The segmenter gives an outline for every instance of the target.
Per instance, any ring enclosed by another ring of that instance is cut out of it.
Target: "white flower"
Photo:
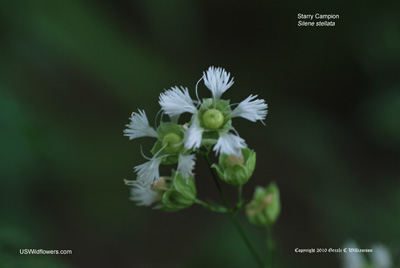
[[[181,173],[182,177],[186,179],[190,177],[188,176],[193,176],[193,171],[195,164],[195,155],[186,155],[180,154],[179,157],[178,162],[178,166],[177,170]]]
[[[161,149],[156,155],[152,157],[149,161],[135,167],[134,166],[134,170],[138,175],[138,180],[139,180],[145,183],[151,184],[160,181],[159,171],[159,167],[162,159],[169,155],[157,156],[163,150]],[[178,165],[177,169],[182,175],[186,180],[189,176],[193,176],[193,171],[195,164],[195,155],[183,155],[184,151],[180,151],[178,155]]]
[[[343,254],[343,268],[362,268],[365,266],[366,262],[361,253],[353,252],[349,252],[349,250]],[[348,248],[346,249],[352,248],[356,248],[358,247],[356,243],[353,241],[349,241],[344,244],[344,248]]]
[[[220,98],[224,92],[232,86],[234,82],[233,79],[229,80],[230,76],[230,73],[228,73],[222,68],[216,68],[212,66],[204,73],[203,74],[203,79],[206,86],[211,92],[215,100]]]
[[[372,262],[375,268],[389,268],[392,266],[392,262],[390,254],[388,250],[384,245],[380,244],[377,244],[372,246],[373,252],[371,256],[372,260]]]
[[[242,148],[246,148],[246,144],[244,140],[238,136],[227,132],[225,133],[220,133],[219,136],[218,140],[214,147],[214,151],[217,153],[223,153],[229,155],[235,155],[239,157],[240,157]]]
[[[134,171],[138,173],[138,178],[145,183],[150,184],[154,183],[154,182],[159,180],[159,166],[161,162],[162,158],[163,157],[156,157],[156,154],[154,157],[149,160],[149,161],[135,167],[134,166]]]
[[[187,112],[193,114],[193,121],[189,128],[185,131],[184,142],[184,146],[187,150],[200,148],[204,131],[216,131],[219,137],[214,147],[215,153],[225,153],[231,155],[240,155],[241,149],[246,147],[245,141],[238,136],[228,133],[230,127],[224,128],[224,125],[219,125],[214,128],[206,124],[204,120],[209,120],[204,118],[204,113],[202,118],[199,117],[199,111],[190,97],[187,88],[183,88],[173,87],[160,95],[159,102],[164,112],[170,116],[178,116],[183,113]],[[214,105],[216,105],[224,92],[232,86],[234,82],[229,73],[222,68],[216,68],[212,66],[205,72],[203,72],[203,79],[206,86],[211,92],[214,100]],[[256,99],[258,95],[251,95],[244,100],[232,111],[230,115],[224,114],[226,118],[242,117],[253,122],[260,120],[264,120],[267,114],[267,105],[263,99]],[[202,107],[203,103],[199,99],[200,112],[203,109],[212,109],[209,107]]]
[[[133,139],[141,137],[156,137],[157,139],[157,133],[154,128],[150,127],[149,124],[145,111],[138,110],[139,112],[140,113],[133,112],[130,118],[131,122],[125,126],[128,128],[124,130],[124,136],[128,136],[130,140]]]
[[[367,267],[380,268],[392,268],[392,260],[389,252],[387,248],[381,244],[377,244],[372,246],[371,262],[369,264],[364,258],[362,253],[356,252],[351,252],[347,250],[343,257],[343,268],[363,268]],[[345,243],[344,247],[348,249],[353,248],[358,248],[357,244],[353,240]]]
[[[181,87],[181,90],[177,87],[173,87],[169,90],[164,91],[166,92],[160,94],[159,103],[163,110],[170,116],[177,116],[185,112],[188,112],[193,114],[197,112],[197,109],[192,100],[188,92],[188,89]]]
[[[197,114],[194,119],[192,124],[187,131],[185,131],[184,141],[184,145],[186,149],[199,148],[201,144],[203,131],[205,131],[200,126],[198,116],[197,118]]]
[[[234,117],[241,117],[253,122],[255,122],[258,120],[264,120],[267,114],[267,110],[268,106],[263,99],[259,99],[253,100],[258,96],[256,95],[251,95],[244,100],[232,111],[231,115],[232,119]]]
[[[137,205],[142,206],[149,206],[154,203],[161,200],[162,196],[160,192],[152,190],[151,188],[151,184],[142,182],[141,180],[131,181],[125,180],[125,184],[129,186],[132,186],[131,191],[131,195],[130,200],[137,202]]]

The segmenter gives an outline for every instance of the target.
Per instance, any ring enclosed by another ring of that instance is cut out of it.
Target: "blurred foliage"
[[[138,152],[141,145],[148,151],[151,145],[146,139],[130,143],[121,133],[132,111],[144,108],[152,119],[159,109],[157,102],[159,92],[174,85],[183,85],[192,88],[209,65],[224,66],[235,78],[235,84],[226,94],[234,104],[250,94],[257,94],[270,105],[266,127],[239,120],[236,126],[241,135],[257,153],[257,166],[253,177],[243,190],[249,201],[256,186],[276,181],[280,188],[282,201],[282,214],[276,225],[278,267],[339,267],[339,255],[294,254],[295,247],[340,247],[349,237],[364,245],[382,241],[394,251],[399,251],[400,187],[398,162],[400,149],[400,83],[398,77],[400,58],[399,2],[389,4],[371,1],[350,5],[344,1],[277,2],[273,1],[157,1],[80,1],[19,0],[0,2],[0,126],[1,130],[0,209],[0,267],[251,267],[254,263],[229,221],[222,215],[213,215],[196,207],[177,213],[169,214],[137,207],[129,199],[129,189],[123,185],[123,178],[134,178],[132,167],[145,161]],[[297,13],[313,13],[317,12],[338,13],[340,17],[335,28],[297,28]],[[198,192],[201,198],[218,198],[201,160],[196,169]],[[73,255],[44,256],[19,255],[19,248],[72,249]],[[261,253],[265,247],[264,230],[246,226]],[[200,96],[208,96],[207,89],[199,87]],[[230,197],[236,197],[236,191],[226,186]]]

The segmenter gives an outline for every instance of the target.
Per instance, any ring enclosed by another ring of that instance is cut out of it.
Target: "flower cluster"
[[[222,95],[234,84],[233,77],[222,68],[210,67],[202,76],[195,88],[196,100],[191,99],[188,88],[175,86],[160,94],[159,101],[162,113],[169,116],[169,122],[160,122],[157,128],[151,127],[144,111],[133,112],[123,134],[131,139],[143,137],[151,137],[156,140],[151,151],[152,156],[144,163],[133,168],[137,175],[137,180],[125,182],[132,187],[132,200],[136,201],[138,205],[148,206],[156,202],[161,202],[155,207],[168,211],[174,211],[191,205],[196,197],[193,171],[196,159],[195,153],[213,150],[220,160],[218,165],[213,165],[222,180],[233,185],[244,185],[252,174],[255,166],[255,154],[253,150],[248,149],[245,140],[239,136],[232,124],[232,119],[241,117],[253,122],[265,120],[267,113],[267,105],[263,99],[257,99],[257,95],[251,95],[237,105],[232,105],[229,100],[222,99]],[[201,80],[211,93],[211,98],[198,99],[198,85]],[[159,170],[159,165],[176,165],[176,171],[172,169],[171,176],[160,177]],[[179,123],[179,118],[184,112],[192,115],[190,122]]]

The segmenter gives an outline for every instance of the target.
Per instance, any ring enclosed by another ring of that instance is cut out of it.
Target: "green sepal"
[[[215,101],[211,98],[203,98],[202,104],[199,110],[204,112],[204,111],[209,109],[211,108],[218,109],[224,116],[225,117],[229,117],[231,112],[230,106],[230,102],[229,100],[225,100],[219,99]]]
[[[253,173],[255,169],[256,163],[256,152],[247,148],[243,149],[242,148],[242,153],[245,160],[245,165],[247,168],[247,172],[248,176],[252,176]]]
[[[172,212],[180,210],[191,206],[196,198],[196,194],[197,194],[195,185],[193,177],[191,177],[184,179],[180,173],[176,173],[173,171],[172,177],[174,178],[169,189],[163,194],[162,202],[153,208],[156,209],[160,209],[167,212]]]
[[[157,132],[159,140],[161,140],[165,137],[164,136],[170,133],[174,133],[178,135],[183,139],[184,137],[184,130],[182,126],[174,122],[161,122],[157,129]]]
[[[275,223],[280,213],[281,208],[280,199],[279,189],[275,183],[271,183],[268,187],[257,187],[254,194],[253,199],[246,207],[246,214],[248,219],[251,223],[255,225],[268,227]]]
[[[175,178],[173,181],[173,188],[177,191],[181,193],[183,197],[190,200],[194,200],[196,197],[197,192],[196,189],[194,180],[191,176],[186,179],[182,177],[181,173],[176,173]]]
[[[230,118],[228,121],[227,119],[223,126],[221,130],[219,131],[223,133],[230,132],[228,131],[235,129],[232,126],[232,121]]]
[[[162,203],[164,206],[161,210],[168,212],[172,212],[180,210],[188,207],[193,204],[193,201],[185,198],[177,191],[170,191],[172,190],[165,192],[163,196]]]
[[[249,180],[250,176],[247,176],[247,168],[244,166],[240,165],[236,165],[231,168],[225,170],[225,173],[224,173],[226,180],[227,183],[232,185],[237,186],[243,185]]]

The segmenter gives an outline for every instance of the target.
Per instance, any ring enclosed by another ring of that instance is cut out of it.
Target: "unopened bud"
[[[206,127],[207,128],[211,130],[216,130],[220,127],[221,127],[224,121],[224,117],[220,110],[214,109],[210,109],[206,111],[205,111],[202,117],[203,123]]]
[[[167,133],[162,140],[162,146],[164,147],[164,151],[169,154],[175,154],[179,152],[183,147],[183,145],[182,138],[178,135],[174,133]]]
[[[280,213],[280,209],[281,207],[280,203],[279,190],[275,183],[271,183],[267,188],[257,187],[254,194],[253,199],[246,207],[246,213],[249,220],[252,224],[267,227],[275,223]]]
[[[155,208],[163,210],[168,212],[172,212],[180,210],[191,206],[196,198],[196,189],[193,177],[191,177],[184,179],[180,173],[172,174],[172,182],[169,186],[169,188],[163,195],[162,202],[158,204]]]
[[[230,155],[226,158],[225,163],[227,166],[240,165],[244,163],[244,159],[243,154],[241,151],[240,156],[232,155]]]
[[[214,164],[213,166],[216,170],[220,178],[227,183],[236,186],[244,185],[249,180],[253,173],[255,168],[256,160],[256,154],[254,151],[247,148],[241,149],[241,154],[239,157],[235,155],[231,155],[221,154],[219,157],[219,165]]]

